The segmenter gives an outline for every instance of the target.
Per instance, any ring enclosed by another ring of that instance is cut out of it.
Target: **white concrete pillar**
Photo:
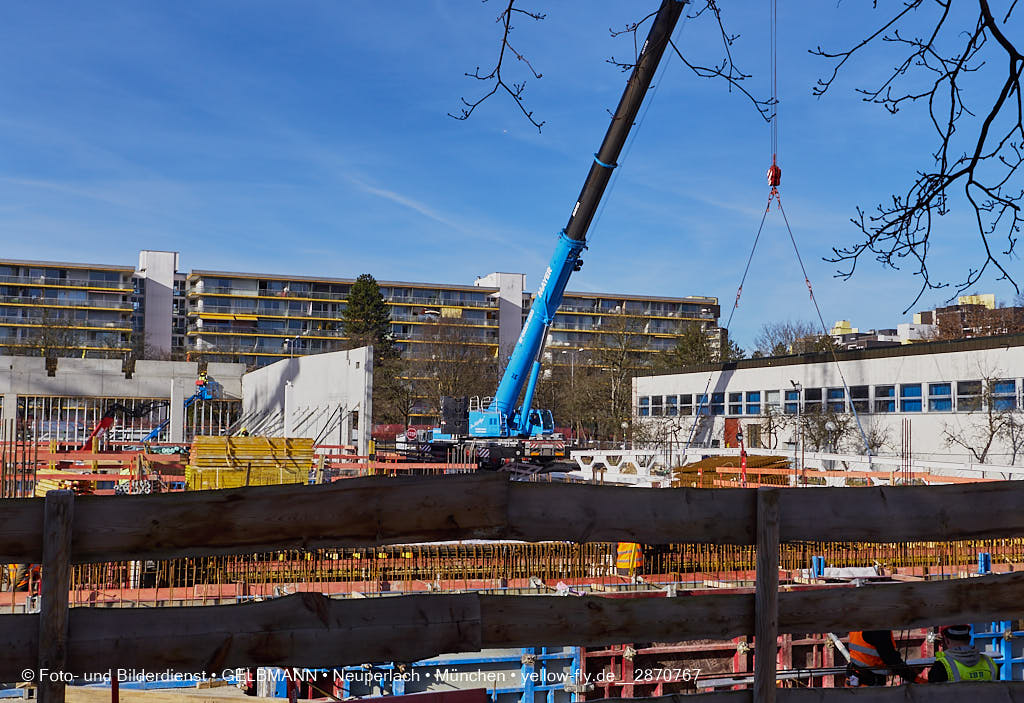
[[[284,414],[283,423],[284,428],[283,433],[284,437],[293,437],[295,429],[294,427],[295,417],[295,399],[294,384],[290,381],[286,381],[284,387],[283,416]]]
[[[171,380],[171,388],[169,414],[170,419],[168,441],[174,443],[183,443],[185,435],[184,430],[185,413],[184,408],[184,402],[186,398],[185,389],[185,379],[175,378]]]
[[[2,420],[16,420],[17,416],[17,393],[4,393],[3,397]]]

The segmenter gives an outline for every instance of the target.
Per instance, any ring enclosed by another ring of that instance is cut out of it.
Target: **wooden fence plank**
[[[361,546],[461,539],[507,539],[577,541],[635,541],[651,544],[678,543],[753,544],[756,507],[754,489],[663,489],[643,491],[622,487],[512,482],[503,474],[430,477],[370,477],[317,486],[271,486],[144,496],[83,496],[77,501],[72,556],[75,563],[265,551],[296,547]],[[1009,481],[974,485],[855,488],[809,488],[780,490],[780,535],[782,542],[807,540],[884,541],[1002,538],[1024,536],[1024,482]],[[41,552],[38,525],[42,515],[42,501],[30,499],[0,500],[0,558],[13,562],[38,562]]]
[[[756,490],[757,500],[757,540],[756,563],[754,677],[755,700],[759,703],[775,703],[778,624],[779,512],[779,488],[760,488]]]
[[[594,646],[637,641],[680,641],[748,635],[754,630],[754,595],[730,594],[644,599],[609,599],[596,597],[441,595],[416,595],[350,600],[328,599],[317,594],[302,594],[246,605],[142,609],[71,608],[68,669],[78,672],[104,671],[113,666],[189,672],[244,665],[330,667],[374,661],[410,661],[440,654],[488,648],[569,645]],[[796,633],[927,626],[959,620],[980,621],[1018,618],[1024,602],[1024,572],[968,579],[779,593],[779,633]],[[15,680],[21,669],[35,666],[34,647],[38,640],[38,616],[0,616],[0,680]]]
[[[625,541],[649,544],[663,544],[679,542],[729,544],[754,544],[756,498],[753,491],[730,489],[698,489],[688,488],[643,490],[627,487],[569,484],[516,482],[512,487],[508,512],[512,538],[530,541],[565,540],[580,542]]]
[[[44,509],[44,499],[39,498],[0,499],[0,564],[29,562],[38,563],[42,553],[42,529]]]
[[[783,491],[780,497],[781,541],[817,540],[872,541],[890,542],[1005,538],[1024,535],[1024,481],[1002,481],[989,483],[936,486],[898,486],[851,488],[804,488]]]
[[[41,584],[40,612],[38,618],[39,634],[38,671],[65,672],[68,651],[69,625],[70,554],[75,494],[69,490],[54,490],[46,493],[44,506],[42,571],[45,576]],[[37,697],[40,703],[64,703],[65,682],[61,679],[40,678],[37,688]]]
[[[459,477],[433,477],[361,478],[325,485],[262,486],[190,493],[116,497],[86,496],[78,501],[72,556],[75,563],[265,551],[294,547],[357,546],[463,539],[500,538],[506,534],[507,477],[498,473]]]
[[[1024,616],[1024,572],[943,581],[878,584],[840,591],[818,590],[779,593],[780,632],[811,632],[848,631],[852,629],[901,629],[949,623],[953,621],[972,622],[1014,619]]]

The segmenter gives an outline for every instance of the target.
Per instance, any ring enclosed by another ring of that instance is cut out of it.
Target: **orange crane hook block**
[[[771,166],[768,170],[766,175],[769,185],[774,188],[780,185],[781,181],[781,168],[776,163],[774,154],[773,156],[773,161]]]

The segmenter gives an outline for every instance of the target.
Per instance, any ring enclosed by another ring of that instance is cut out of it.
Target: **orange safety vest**
[[[640,543],[621,542],[617,543],[616,569],[634,570],[642,565],[642,556]]]
[[[848,648],[852,664],[862,669],[869,669],[888,668],[883,659],[880,657],[876,648],[865,640],[862,631],[850,632]]]

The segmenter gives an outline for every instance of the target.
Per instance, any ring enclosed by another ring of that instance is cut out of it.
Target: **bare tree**
[[[468,119],[477,107],[496,94],[508,95],[525,117],[540,131],[543,125],[525,105],[524,96],[528,80],[538,80],[543,77],[526,56],[512,45],[511,36],[515,28],[512,20],[517,18],[541,21],[547,16],[542,12],[516,7],[517,0],[507,0],[496,20],[501,35],[496,62],[489,72],[484,73],[479,66],[464,75],[485,84],[488,88],[480,97],[473,99],[461,98],[461,105],[457,114],[449,113],[451,117],[461,120]],[[708,61],[690,59],[671,41],[670,47],[696,77],[722,79],[730,90],[736,90],[748,98],[766,120],[770,119],[774,105],[771,100],[756,98],[746,87],[744,82],[752,76],[740,69],[733,60],[731,47],[739,37],[727,31],[716,0],[702,0],[694,4],[686,19],[696,24],[702,20],[711,26],[711,31],[721,37],[721,56]],[[607,62],[625,71],[632,70],[642,48],[638,31],[658,13],[652,12],[638,21],[629,23],[622,30],[608,29],[612,38],[623,37],[632,38],[632,57],[627,59],[608,58]],[[510,78],[516,67],[520,68],[519,78]]]
[[[1015,177],[1024,159],[1024,127],[1021,90],[1024,56],[1007,31],[1017,1],[1012,1],[1003,16],[996,18],[987,0],[954,3],[950,0],[908,0],[896,6],[885,4],[876,30],[847,50],[827,51],[817,47],[812,53],[834,62],[831,75],[819,81],[814,93],[824,96],[849,60],[871,47],[893,49],[899,52],[895,67],[872,87],[858,90],[864,100],[895,114],[918,103],[924,106],[936,140],[930,167],[918,170],[917,176],[903,194],[894,194],[870,216],[859,208],[853,221],[864,237],[850,246],[835,248],[831,261],[841,264],[840,275],[849,279],[862,255],[869,253],[882,263],[896,270],[904,259],[912,262],[922,283],[914,305],[926,289],[947,287],[949,283],[930,277],[927,260],[936,221],[954,210],[957,203],[969,207],[981,248],[980,262],[969,266],[964,278],[954,285],[961,292],[975,284],[990,267],[1021,292],[1007,265],[1012,258],[1022,221],[1021,204],[1024,192]],[[999,71],[997,90],[977,90],[978,74],[985,75]]]
[[[1001,373],[985,374],[981,382],[980,394],[974,399],[973,408],[966,416],[966,422],[955,426],[948,422],[944,423],[942,437],[947,447],[957,446],[967,451],[978,463],[986,463],[993,447],[1000,438],[1020,441],[1021,427],[1021,415],[1014,402],[1004,406],[995,390]],[[1018,449],[1013,449],[1014,461]]]
[[[424,326],[426,342],[417,346],[416,356],[409,360],[410,375],[420,378],[418,385],[421,395],[427,398],[433,411],[440,412],[440,396],[482,396],[492,391],[496,360],[485,343],[474,335],[474,329],[463,324],[457,319],[442,318],[433,324]]]
[[[832,63],[831,73],[818,81],[813,93],[822,97],[833,87],[843,69],[856,57],[867,53],[876,61],[889,50],[897,52],[893,70],[884,73],[871,87],[857,89],[863,100],[895,114],[920,104],[934,132],[935,147],[924,159],[926,163],[902,194],[893,194],[869,215],[859,206],[852,221],[862,235],[851,245],[835,247],[828,260],[839,265],[838,276],[851,278],[862,255],[868,254],[887,266],[897,270],[904,260],[911,262],[922,283],[917,296],[907,307],[908,311],[926,290],[946,288],[952,283],[931,277],[927,261],[934,227],[939,218],[962,209],[970,213],[979,243],[980,257],[954,285],[957,291],[967,290],[991,268],[1021,292],[1009,269],[1023,219],[1021,207],[1024,191],[1017,177],[1024,158],[1024,105],[1021,88],[1024,59],[1018,34],[1010,31],[1009,23],[1018,2],[1010,0],[1006,13],[994,14],[988,0],[969,0],[955,4],[950,0],[908,0],[894,4],[872,3],[880,18],[851,48],[838,50],[814,49],[810,52]],[[529,79],[541,79],[541,73],[509,43],[514,15],[541,21],[545,15],[516,7],[516,0],[508,0],[497,20],[502,29],[497,62],[492,72],[484,74],[479,70],[466,74],[489,85],[489,91],[474,101],[464,100],[458,119],[467,119],[482,102],[501,91],[508,95],[538,130],[542,125],[522,103],[527,77],[518,82],[505,76],[511,56],[527,70]],[[696,77],[720,79],[749,98],[764,118],[773,119],[774,99],[758,99],[744,87],[751,75],[737,68],[731,50],[738,36],[729,32],[716,0],[701,0],[692,4],[688,20],[706,20],[722,39],[720,57],[711,61],[691,61],[673,44],[672,49]],[[640,49],[637,31],[653,14],[618,30],[610,30],[613,36],[632,35],[634,58]],[[611,58],[608,62],[626,70],[636,61]],[[995,89],[987,89],[982,79],[994,74]]]
[[[778,356],[792,353],[797,342],[820,335],[818,328],[812,322],[803,320],[785,320],[787,321],[769,322],[763,324],[754,339],[754,346],[760,356]]]

